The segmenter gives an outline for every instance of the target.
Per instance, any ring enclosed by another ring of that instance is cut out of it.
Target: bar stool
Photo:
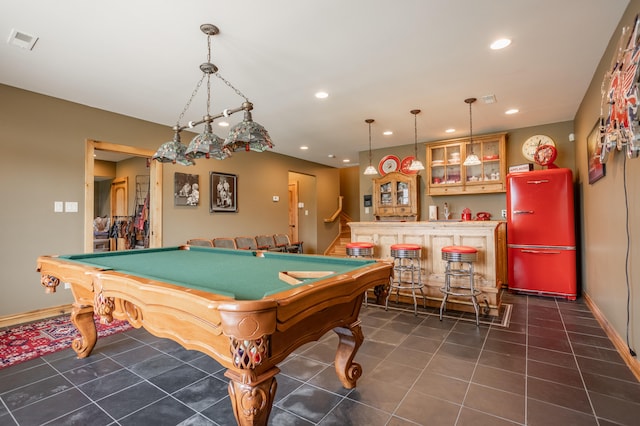
[[[441,290],[443,294],[443,299],[440,308],[440,321],[443,317],[443,312],[446,308],[446,303],[448,296],[465,297],[469,297],[472,301],[475,312],[476,320],[476,325],[479,325],[479,308],[477,300],[477,296],[482,292],[474,287],[474,270],[473,263],[477,258],[477,249],[469,246],[446,246],[441,249],[442,259],[447,262],[445,270],[445,283]],[[451,277],[469,277],[469,285],[451,285]],[[467,269],[462,265],[457,269],[451,265],[455,262],[468,265]]]
[[[423,300],[423,307],[426,307],[426,298],[423,291],[424,286],[421,281],[421,246],[414,244],[395,244],[390,246],[391,255],[394,260],[394,274],[390,281],[390,289],[387,295],[384,309],[388,309],[388,304],[389,298],[394,289],[396,290],[396,303],[398,303],[400,290],[411,290],[414,304],[414,315],[417,315],[417,305],[416,290],[420,290]],[[406,279],[407,275],[411,276],[409,280]]]
[[[373,258],[374,247],[374,243],[364,242],[351,242],[346,244],[346,252],[347,256],[356,258],[358,257]],[[369,305],[368,304],[368,295],[366,290],[364,294],[365,295],[364,302],[365,306]]]

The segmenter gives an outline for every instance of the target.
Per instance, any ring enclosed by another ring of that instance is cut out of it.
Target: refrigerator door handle
[[[546,251],[538,250],[521,250],[521,253],[541,254],[560,254],[563,252],[559,251],[554,251],[544,250]]]
[[[514,209],[513,214],[532,214],[535,212],[532,210],[515,210]]]
[[[537,180],[527,181],[527,184],[538,184],[549,183],[549,180],[547,179],[539,179],[541,180]]]

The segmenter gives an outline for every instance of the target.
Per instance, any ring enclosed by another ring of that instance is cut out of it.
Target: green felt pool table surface
[[[280,292],[311,283],[315,281],[360,268],[376,261],[368,259],[358,259],[270,252],[261,252],[189,246],[188,249],[184,247],[173,247],[59,256],[62,259],[99,268],[137,276],[234,298],[238,300],[258,300]],[[286,271],[328,271],[333,273],[322,278],[305,279],[299,284],[290,284],[279,278],[279,273]]]

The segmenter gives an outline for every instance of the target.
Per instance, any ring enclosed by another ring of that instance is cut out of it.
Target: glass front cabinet
[[[427,145],[427,180],[427,195],[452,195],[506,192],[506,161],[505,154],[506,132],[488,135],[474,136],[471,145],[468,137],[439,142]],[[472,154],[478,157],[480,164],[467,166],[463,165],[466,158]]]
[[[374,199],[374,214],[377,220],[417,220],[418,214],[417,174],[410,175],[406,175],[400,172],[391,172],[380,178],[374,179],[373,183]]]

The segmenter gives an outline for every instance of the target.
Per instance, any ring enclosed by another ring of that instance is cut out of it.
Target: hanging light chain
[[[469,145],[471,149],[471,155],[474,155],[473,141],[473,137],[472,116],[472,104],[478,99],[474,98],[468,98],[463,101],[469,105],[469,123],[470,130],[469,141]]]
[[[215,75],[220,79],[229,87],[239,96],[245,99],[245,101],[249,102],[249,100],[241,91],[236,88],[227,80],[223,77],[221,76],[219,72],[215,72]]]
[[[418,113],[414,114],[414,157],[416,161],[418,157],[417,150],[417,114]]]
[[[470,131],[470,144],[474,143],[473,142],[472,117],[472,101],[470,101],[469,104],[469,113]]]
[[[203,74],[201,78],[198,82],[183,110],[179,116],[177,122],[177,127],[180,127],[180,123],[190,106],[193,100],[197,94],[204,80],[205,76],[205,74]]]
[[[239,96],[245,99],[245,101],[249,102],[249,100],[241,91],[236,88],[227,80],[219,73],[217,67],[214,66],[209,73],[213,73],[215,75],[221,80],[229,87]],[[207,62],[210,63],[211,59],[211,36],[215,34],[208,34],[207,40],[208,44],[208,51]]]
[[[372,163],[372,159],[371,142],[371,122],[373,122],[373,120],[369,119],[368,118],[368,122],[369,132],[369,165],[373,164]]]
[[[207,73],[207,92],[206,111],[206,115],[208,116],[212,115],[210,114],[211,94],[211,83],[210,74]]]

